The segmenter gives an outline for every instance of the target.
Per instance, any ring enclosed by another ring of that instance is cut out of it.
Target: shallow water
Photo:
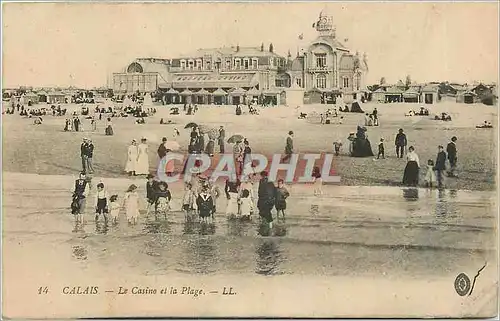
[[[225,206],[224,200],[218,203],[219,212],[214,225],[203,225],[196,222],[186,222],[183,212],[171,211],[166,222],[144,214],[137,226],[129,226],[122,212],[118,226],[106,225],[102,221],[95,223],[91,214],[86,215],[87,223],[83,226],[75,226],[73,218],[68,209],[69,194],[50,182],[24,190],[14,183],[4,189],[4,246],[14,253],[22,248],[55,249],[63,261],[70,260],[73,267],[100,271],[103,275],[121,270],[141,275],[193,274],[244,275],[372,275],[441,276],[456,272],[466,266],[482,266],[486,260],[494,260],[496,216],[491,192],[444,191],[374,187],[325,187],[325,196],[316,197],[294,190],[289,201],[286,221],[276,222],[272,233],[260,226],[257,216],[252,222],[228,221],[222,213]]]

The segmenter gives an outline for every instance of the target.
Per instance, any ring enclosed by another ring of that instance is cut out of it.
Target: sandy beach
[[[190,130],[182,129],[187,123],[192,122],[217,127],[224,124],[228,138],[231,134],[241,134],[249,139],[253,152],[271,155],[283,153],[287,132],[292,129],[295,134],[294,144],[297,153],[333,153],[333,141],[341,139],[344,145],[340,157],[335,158],[333,167],[342,178],[341,185],[397,186],[401,184],[405,161],[395,157],[394,138],[399,128],[404,128],[409,145],[414,145],[423,165],[429,159],[435,160],[438,145],[446,145],[452,136],[457,136],[459,180],[450,180],[446,182],[448,189],[494,190],[497,161],[491,151],[496,149],[496,129],[475,129],[476,125],[490,120],[497,129],[497,108],[478,104],[468,105],[451,102],[445,102],[428,106],[431,114],[448,113],[454,118],[452,122],[435,121],[427,117],[404,117],[409,109],[419,110],[420,104],[363,104],[361,108],[370,113],[375,107],[379,110],[381,127],[368,127],[368,136],[375,154],[379,138],[384,137],[387,160],[374,160],[374,157],[354,158],[348,156],[348,135],[364,122],[364,114],[345,113],[343,124],[337,124],[323,125],[306,120],[298,120],[296,108],[280,107],[263,109],[259,116],[244,115],[234,116],[234,107],[202,106],[195,116],[170,116],[168,106],[156,106],[158,113],[152,117],[147,117],[147,125],[137,125],[134,118],[113,118],[115,136],[104,136],[104,120],[98,124],[98,131],[89,133],[90,125],[88,120],[84,121],[85,132],[63,132],[64,117],[46,116],[43,124],[38,126],[32,125],[32,119],[23,119],[16,115],[4,115],[3,132],[5,146],[15,146],[15,148],[4,148],[3,165],[4,171],[46,174],[75,174],[81,167],[79,148],[83,136],[92,138],[96,149],[94,159],[96,175],[103,177],[124,177],[124,171],[127,147],[132,139],[149,138],[150,171],[156,171],[157,161],[156,149],[163,136],[173,140],[173,128],[178,128],[182,136],[175,138],[186,153]],[[324,112],[329,105],[305,105],[300,112]],[[171,120],[174,124],[160,125],[160,118]],[[80,108],[70,104],[69,111]],[[181,170],[182,165],[178,164],[177,171]],[[425,173],[421,170],[421,181]]]

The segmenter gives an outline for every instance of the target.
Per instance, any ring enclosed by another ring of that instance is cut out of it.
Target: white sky
[[[3,87],[13,87],[21,85],[44,86],[65,86],[72,85],[89,87],[105,85],[111,73],[120,71],[136,57],[174,58],[182,53],[189,53],[198,48],[228,45],[259,46],[264,41],[266,49],[271,41],[276,51],[285,56],[290,48],[294,57],[300,42],[297,35],[304,33],[304,45],[315,37],[316,31],[311,27],[324,7],[333,15],[339,40],[348,39],[347,46],[354,51],[367,52],[369,66],[368,83],[377,83],[383,75],[390,84],[408,75],[418,82],[447,80],[461,82],[483,81],[498,82],[498,3],[482,3],[254,3],[143,4],[35,3],[3,3]]]

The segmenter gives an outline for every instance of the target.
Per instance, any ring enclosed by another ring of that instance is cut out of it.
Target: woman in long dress
[[[137,167],[138,151],[136,139],[132,140],[131,144],[128,148],[128,155],[127,162],[125,168],[125,172],[129,173],[130,176],[134,175],[135,177]]]
[[[136,174],[139,175],[147,175],[149,172],[149,166],[148,147],[146,138],[141,138],[141,142],[138,146],[138,154],[137,163]]]
[[[419,177],[419,167],[420,169],[419,159],[418,155],[417,155],[413,146],[410,146],[408,150],[410,151],[407,154],[407,164],[404,171],[403,180],[403,184],[407,186],[412,186],[414,187],[418,185]]]
[[[105,135],[112,136],[114,134],[113,131],[111,118],[107,118],[106,122],[105,131]]]
[[[137,223],[139,216],[139,196],[137,192],[137,186],[133,184],[132,183],[126,192],[124,200],[125,210],[127,219],[130,225],[131,224],[137,224]]]

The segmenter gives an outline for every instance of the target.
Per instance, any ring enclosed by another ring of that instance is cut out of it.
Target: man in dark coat
[[[443,174],[446,168],[446,154],[443,149],[444,149],[442,145],[438,145],[438,152],[435,164],[434,169],[436,172],[437,181],[438,185],[438,189],[443,187]]]
[[[289,131],[288,134],[288,136],[286,140],[285,152],[285,156],[282,161],[286,161],[290,159],[293,153],[293,138],[294,134],[293,131]]]
[[[261,174],[261,178],[259,182],[258,193],[258,198],[257,207],[259,210],[259,215],[269,224],[269,228],[272,228],[273,217],[271,211],[275,203],[276,188],[273,183],[268,181],[268,173],[264,170]]]
[[[162,159],[166,156],[167,152],[167,147],[166,149],[165,145],[167,141],[167,138],[165,137],[162,138],[162,142],[159,146],[157,152],[159,158]]]
[[[407,140],[406,136],[403,132],[403,130],[404,129],[400,128],[398,134],[397,134],[395,139],[396,153],[398,158],[403,158],[404,154],[405,147],[407,146]]]
[[[457,150],[456,145],[457,137],[453,136],[450,143],[448,143],[446,151],[448,155],[448,159],[450,163],[450,171],[448,172],[448,176],[451,177],[456,177],[455,170],[456,170],[457,160]]]
[[[224,154],[225,150],[225,130],[223,126],[220,126],[219,132],[218,143],[220,150],[220,154]]]
[[[86,138],[83,138],[83,142],[81,144],[81,153],[82,171],[83,173],[87,173],[87,146],[88,146]]]
[[[91,139],[87,139],[86,154],[86,165],[87,171],[89,174],[93,174],[94,173],[93,164],[93,158],[94,146]]]

